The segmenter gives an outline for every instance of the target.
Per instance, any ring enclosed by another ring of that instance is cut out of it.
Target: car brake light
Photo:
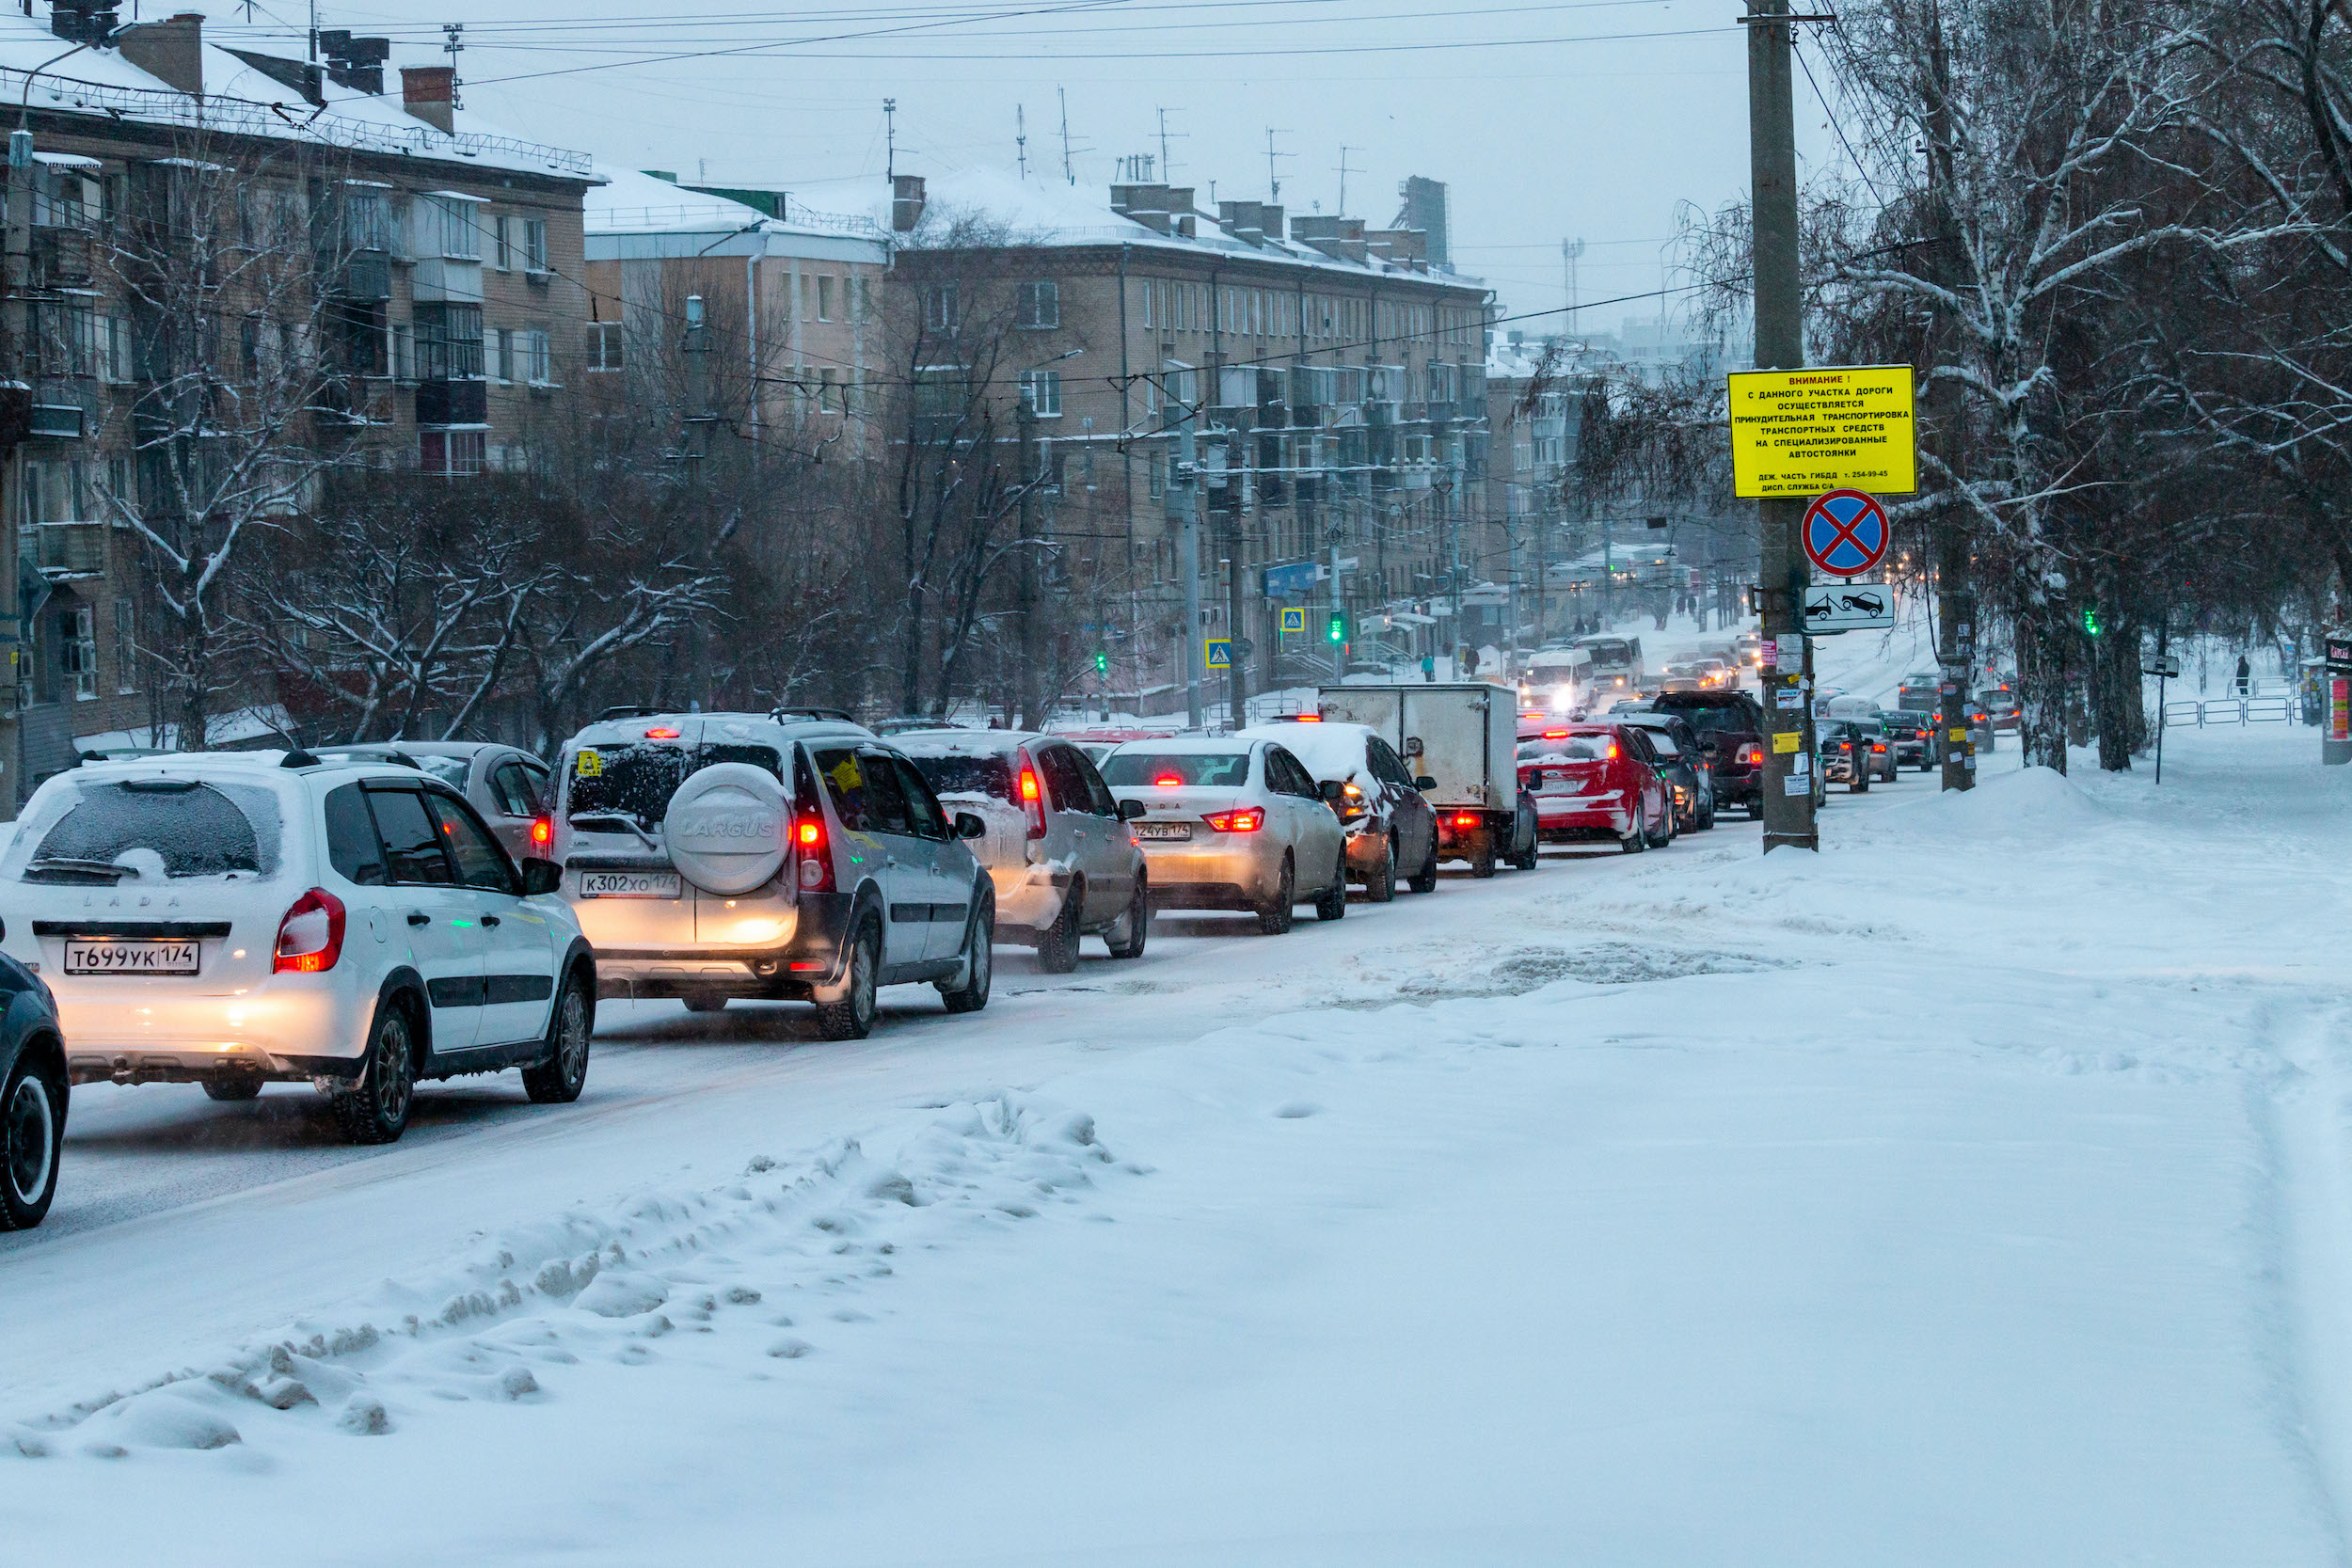
[[[1026,838],[1033,841],[1044,839],[1047,832],[1041,780],[1034,763],[1026,750],[1023,747],[1018,753],[1018,792],[1027,820]]]
[[[550,846],[552,837],[552,820],[550,816],[543,814],[533,818],[530,831],[529,839],[533,849],[545,849]]]
[[[1874,752],[1883,752],[1886,751],[1886,746],[1882,743],[1874,743],[1872,749]]]
[[[810,892],[830,892],[834,890],[834,879],[831,857],[827,851],[825,831],[821,819],[814,816],[803,816],[797,824],[793,834],[800,858],[796,877],[799,888]]]
[[[1221,832],[1246,833],[1258,832],[1263,828],[1265,815],[1263,808],[1252,806],[1207,816],[1203,818],[1211,828]]]
[[[346,909],[338,896],[315,887],[301,895],[284,914],[278,933],[273,962],[273,973],[319,973],[331,969],[339,959],[346,927]]]
[[[1156,787],[1181,787],[1184,782],[1179,774],[1166,774],[1153,778],[1152,784]]]
[[[1295,721],[1308,723],[1323,721],[1322,716],[1318,714],[1301,714],[1294,716]]]
[[[679,739],[681,733],[676,727],[659,726],[646,729],[644,736],[649,739]]]
[[[1467,813],[1458,813],[1454,818],[1454,825],[1458,828],[1469,828],[1477,826],[1479,822],[1477,815]]]
[[[1605,755],[1606,760],[1615,760],[1620,754],[1618,745],[1613,741],[1608,744]]]
[[[1569,731],[1562,730],[1548,730],[1543,733],[1543,738],[1551,739],[1560,739],[1568,737]]]

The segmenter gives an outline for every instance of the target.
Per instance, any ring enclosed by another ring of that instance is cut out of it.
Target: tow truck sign
[[[1818,586],[1807,590],[1804,600],[1804,628],[1809,636],[1832,635],[1852,630],[1888,628],[1894,626],[1894,594],[1888,584],[1872,582]]]

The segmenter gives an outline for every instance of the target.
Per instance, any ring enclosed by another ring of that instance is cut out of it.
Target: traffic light
[[[1335,644],[1343,643],[1347,641],[1347,623],[1344,611],[1335,610],[1330,614],[1328,622],[1327,636],[1328,641]]]
[[[1106,675],[1108,667],[1108,656],[1106,650],[1099,649],[1094,653],[1094,665],[1098,675]]]
[[[2082,612],[2083,628],[2089,637],[2096,638],[2102,635],[2103,627],[2096,610],[2094,606],[2086,606]]]

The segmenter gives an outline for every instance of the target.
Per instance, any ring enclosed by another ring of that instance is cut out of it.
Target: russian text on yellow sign
[[[1787,731],[1773,734],[1773,749],[1776,753],[1787,753],[1798,752],[1801,748],[1802,736],[1800,732]]]
[[[1808,499],[1836,488],[1854,488],[1880,495],[1906,495],[1917,492],[1913,368],[1906,366],[1866,366],[1760,371],[1729,374],[1729,414],[1736,495],[1742,499]]]

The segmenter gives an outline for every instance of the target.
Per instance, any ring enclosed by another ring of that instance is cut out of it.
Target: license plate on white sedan
[[[682,881],[679,874],[632,871],[584,871],[580,873],[580,895],[583,897],[653,898],[676,899],[682,895]]]
[[[199,943],[194,940],[126,941],[68,941],[64,945],[64,973],[68,974],[142,974],[194,975],[199,974]]]
[[[1140,840],[1188,841],[1193,836],[1190,823],[1140,821],[1135,824],[1136,836]]]

